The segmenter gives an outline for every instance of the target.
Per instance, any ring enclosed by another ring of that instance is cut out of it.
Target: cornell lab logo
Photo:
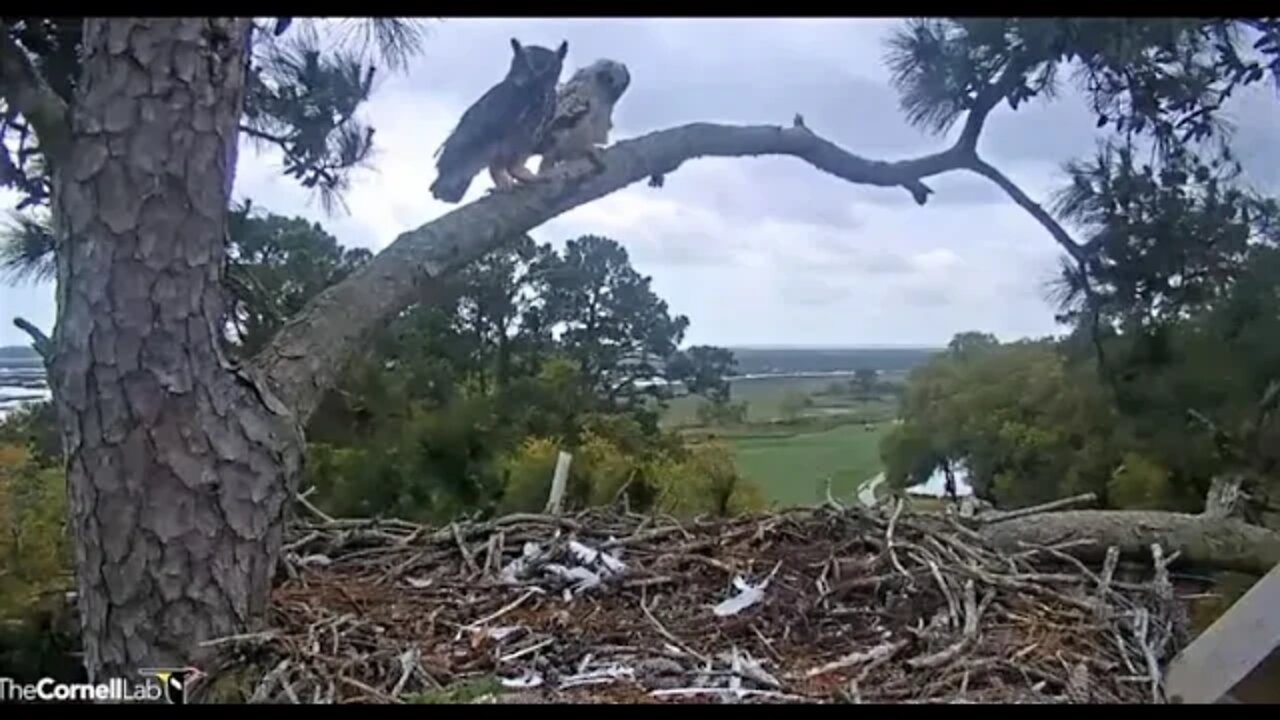
[[[186,668],[151,668],[138,670],[143,676],[156,678],[160,683],[166,702],[170,704],[179,705],[187,704],[187,692],[191,682],[203,675],[197,668],[188,667]]]

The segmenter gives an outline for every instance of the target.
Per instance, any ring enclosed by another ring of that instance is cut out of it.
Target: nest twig
[[[435,529],[401,521],[321,520],[295,523],[286,541],[287,578],[274,589],[269,632],[211,642],[219,653],[208,682],[252,658],[263,674],[252,689],[254,699],[272,702],[396,702],[474,700],[447,690],[489,683],[485,698],[511,697],[546,702],[1161,702],[1158,670],[1178,649],[1173,628],[1179,616],[1158,549],[1154,583],[1113,583],[1114,561],[1097,573],[1055,547],[1035,546],[1013,555],[999,553],[942,516],[916,515],[895,506],[889,518],[872,511],[829,506],[719,520],[685,521],[595,510],[571,516],[515,515],[484,523],[466,522]]]

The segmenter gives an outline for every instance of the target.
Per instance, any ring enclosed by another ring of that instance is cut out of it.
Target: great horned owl
[[[516,180],[533,183],[536,179],[524,164],[531,155],[544,125],[553,116],[556,100],[556,88],[568,48],[567,40],[554,51],[540,46],[523,46],[517,39],[511,38],[513,57],[506,77],[489,90],[464,113],[457,126],[437,152],[437,178],[429,188],[435,198],[452,204],[460,201],[476,174],[487,166],[497,189],[510,189]]]
[[[601,59],[577,71],[558,91],[555,112],[540,138],[534,152],[543,156],[537,174],[542,175],[559,163],[585,157],[589,159],[597,169],[602,169],[598,147],[607,143],[612,124],[612,110],[630,85],[630,74],[625,64],[607,59]]]

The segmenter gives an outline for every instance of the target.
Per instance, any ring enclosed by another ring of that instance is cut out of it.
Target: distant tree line
[[[742,374],[776,374],[799,373],[852,372],[862,368],[873,369],[883,372],[904,372],[921,365],[939,350],[924,348],[857,348],[835,349],[799,348],[756,348],[734,347],[732,351],[737,361],[737,373]]]

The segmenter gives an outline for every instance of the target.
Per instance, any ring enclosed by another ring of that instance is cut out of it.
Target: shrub
[[[765,506],[763,493],[754,485],[739,475],[728,448],[720,444],[703,444],[687,449],[628,453],[613,440],[588,432],[574,454],[563,504],[566,511],[592,506],[608,506],[624,496],[632,510],[641,512],[656,510],[680,516],[712,514],[721,516],[759,509]],[[557,454],[562,446],[558,439],[539,437],[528,439],[503,460],[504,490],[498,509],[504,513],[541,511],[549,495]]]
[[[503,492],[498,505],[500,513],[525,512],[538,512],[544,508],[549,495],[554,469],[561,445],[557,439],[544,437],[529,437],[518,448],[500,461],[503,478]],[[566,487],[566,507],[571,505],[571,487]],[[576,469],[580,474],[580,469],[571,466],[571,475]]]
[[[42,596],[70,588],[70,552],[66,529],[67,510],[64,474],[55,468],[39,468],[25,447],[4,444],[0,449],[0,581],[0,616],[7,616],[35,605]]]
[[[707,442],[691,447],[683,459],[676,459],[669,456],[656,459],[649,469],[648,477],[655,487],[655,509],[678,516],[710,515],[725,516],[759,509],[765,506],[763,493],[753,484],[738,473],[728,448],[721,443]]]
[[[0,445],[15,445],[25,447],[30,454],[30,460],[41,467],[50,467],[56,465],[60,460],[62,452],[60,437],[54,405],[48,401],[21,406],[0,420]]]
[[[1170,497],[1169,471],[1158,463],[1135,453],[1126,453],[1122,465],[1116,469],[1107,485],[1109,502],[1115,507],[1127,509],[1162,509],[1168,506]]]

